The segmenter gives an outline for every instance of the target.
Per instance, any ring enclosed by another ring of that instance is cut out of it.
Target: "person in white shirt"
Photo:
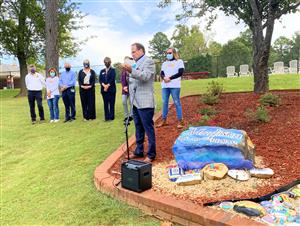
[[[44,77],[40,74],[36,72],[36,68],[34,65],[30,65],[29,68],[29,73],[26,75],[25,80],[26,87],[28,91],[28,100],[30,108],[30,112],[31,116],[32,124],[36,123],[35,102],[36,101],[38,106],[40,121],[43,122],[45,121],[44,115],[44,111],[42,103],[42,90],[44,86],[45,88],[45,81]]]
[[[50,117],[50,123],[59,121],[59,111],[58,102],[60,97],[59,88],[59,79],[57,75],[57,72],[55,68],[50,68],[48,71],[48,75],[49,75],[46,80],[47,99],[48,107],[49,105]]]
[[[161,127],[167,125],[167,121],[168,109],[169,99],[170,95],[171,95],[176,108],[177,117],[178,121],[177,128],[182,129],[184,126],[182,114],[182,108],[180,100],[181,78],[183,74],[184,70],[184,63],[179,57],[175,49],[170,47],[166,52],[166,56],[167,60],[162,64],[161,72],[162,84],[161,82],[162,90],[163,109],[162,116],[162,122],[156,126]]]

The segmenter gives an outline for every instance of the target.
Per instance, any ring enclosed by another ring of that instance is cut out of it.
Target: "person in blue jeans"
[[[177,116],[178,121],[177,128],[180,129],[184,127],[183,119],[182,114],[182,108],[180,100],[181,78],[183,74],[184,70],[184,65],[183,61],[179,57],[177,51],[173,48],[169,48],[166,52],[166,56],[167,60],[162,64],[161,72],[162,84],[161,82],[162,90],[162,98],[163,104],[162,121],[156,127],[158,128],[167,125],[167,120],[169,100],[171,94],[173,101],[175,105]]]
[[[48,107],[49,105],[50,117],[50,123],[57,122],[59,121],[59,111],[58,102],[60,97],[59,88],[59,79],[57,75],[57,72],[55,68],[50,68],[48,71],[48,76],[46,80],[47,99]]]

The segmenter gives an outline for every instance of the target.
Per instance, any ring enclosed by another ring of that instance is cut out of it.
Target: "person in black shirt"
[[[101,92],[103,99],[104,105],[105,121],[114,120],[115,116],[115,109],[116,87],[115,80],[116,74],[115,69],[111,67],[111,60],[109,57],[105,57],[104,62],[106,68],[105,68],[100,71],[99,80],[101,88]]]
[[[80,96],[81,102],[84,121],[97,119],[96,118],[95,103],[95,81],[96,75],[95,71],[90,68],[90,65],[89,60],[84,60],[83,64],[84,68],[83,69],[79,71],[78,77],[78,81],[80,89]]]

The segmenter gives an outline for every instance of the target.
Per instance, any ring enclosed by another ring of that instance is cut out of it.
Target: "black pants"
[[[62,97],[65,107],[65,120],[75,119],[76,114],[75,101],[75,89],[74,87],[70,87],[68,88],[62,92]]]
[[[32,121],[36,121],[35,105],[35,101],[37,102],[39,114],[40,120],[44,120],[44,110],[42,104],[42,91],[32,91],[28,90],[28,100],[30,108],[31,119]]]
[[[105,120],[114,120],[115,116],[115,102],[116,92],[110,93],[112,92],[102,92],[102,94],[104,105]]]
[[[95,89],[93,86],[93,88],[85,90],[84,89],[80,89],[80,96],[82,108],[83,116],[83,118],[88,120],[90,119],[94,119],[96,118],[95,103]]]

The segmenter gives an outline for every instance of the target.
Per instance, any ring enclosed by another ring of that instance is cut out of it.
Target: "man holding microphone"
[[[136,136],[136,148],[133,154],[130,155],[130,158],[135,158],[144,157],[144,145],[145,133],[147,134],[148,140],[148,148],[147,157],[143,160],[146,162],[151,162],[155,159],[156,155],[156,146],[154,126],[153,118],[154,114],[154,88],[155,64],[153,60],[145,55],[145,49],[143,45],[139,43],[135,43],[131,45],[131,53],[134,60],[135,64],[131,65],[127,64],[124,64],[123,67],[130,75],[129,88],[130,97],[133,98],[133,114],[134,122],[136,130],[135,134]]]

